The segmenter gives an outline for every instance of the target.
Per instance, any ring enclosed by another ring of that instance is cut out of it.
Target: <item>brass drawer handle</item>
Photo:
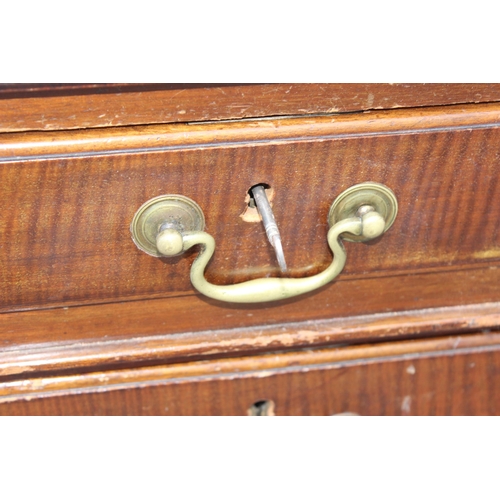
[[[179,255],[195,245],[201,245],[202,249],[191,267],[190,276],[192,284],[200,293],[217,300],[240,303],[254,303],[281,300],[309,292],[325,285],[337,277],[343,269],[346,261],[346,253],[340,238],[353,242],[367,241],[381,236],[393,223],[397,213],[397,201],[393,192],[384,185],[369,182],[353,186],[342,193],[331,206],[328,218],[330,229],[327,236],[327,240],[334,257],[327,269],[313,276],[302,278],[261,278],[231,285],[215,285],[208,282],[204,276],[205,269],[215,250],[215,239],[204,231],[204,217],[201,208],[193,201],[181,195],[167,195],[158,197],[148,201],[137,211],[131,225],[132,237],[137,246],[148,254],[158,257]]]

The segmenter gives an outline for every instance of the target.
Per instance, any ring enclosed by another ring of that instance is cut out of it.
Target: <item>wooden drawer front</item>
[[[218,312],[219,326],[231,326],[231,309],[266,316],[271,310],[274,322],[286,321],[292,311],[303,308],[299,318],[317,318],[498,301],[500,247],[498,230],[500,185],[500,106],[491,104],[283,120],[197,125],[178,125],[94,131],[6,134],[0,147],[0,194],[4,208],[0,214],[0,299],[2,312],[167,297],[189,297],[188,315],[208,305]],[[245,194],[250,186],[264,181],[275,189],[274,211],[281,230],[291,278],[309,275],[324,269],[332,259],[326,241],[328,209],[334,198],[346,188],[366,180],[389,185],[399,200],[399,214],[391,230],[371,245],[347,243],[347,266],[338,279],[320,291],[277,305],[245,306],[222,305],[195,295],[188,277],[196,251],[175,259],[155,259],[138,250],[131,240],[129,226],[136,209],[150,198],[167,193],[180,193],[193,199],[204,209],[207,231],[215,237],[217,249],[205,276],[217,285],[266,276],[280,276],[261,223],[244,222],[240,216],[245,208]]]
[[[405,342],[268,356],[233,359],[130,370],[112,371],[73,376],[29,379],[0,383],[0,415],[245,415],[255,402],[271,400],[275,415],[330,415],[348,412],[364,415],[498,415],[500,411],[500,335],[477,335],[422,341]]]

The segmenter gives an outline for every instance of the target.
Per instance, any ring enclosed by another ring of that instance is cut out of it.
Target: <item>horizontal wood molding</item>
[[[235,85],[179,86],[172,88],[145,87],[136,91],[130,91],[134,86],[125,86],[122,92],[109,93],[110,88],[96,87],[93,94],[91,88],[81,89],[86,95],[59,95],[53,91],[51,97],[46,96],[47,89],[38,89],[39,97],[28,97],[28,91],[16,98],[0,98],[0,132],[14,132],[30,130],[55,130],[105,127],[250,118],[256,117],[350,112],[371,109],[381,109],[500,101],[500,84],[254,84],[250,85]],[[71,91],[77,93],[78,89],[60,88],[60,93]],[[8,89],[4,89],[3,97],[9,97]]]
[[[264,400],[272,401],[276,415],[329,415],[348,412],[364,415],[493,415],[500,413],[500,370],[500,334],[488,335],[459,336],[431,340],[390,343],[373,346],[349,347],[265,356],[190,363],[174,366],[162,366],[106,372],[0,382],[0,414],[24,415],[246,415],[253,403]]]
[[[172,151],[199,148],[253,145],[316,140],[320,141],[342,138],[354,138],[379,134],[411,134],[444,130],[496,128],[500,126],[500,103],[478,105],[465,105],[408,110],[376,111],[358,114],[242,121],[234,122],[115,128],[103,130],[84,130],[64,132],[34,132],[10,134],[2,134],[0,142],[0,162],[22,161],[33,159],[51,159],[116,154]]]
[[[167,322],[171,302],[165,300],[126,304],[122,304],[0,315],[1,336],[0,365],[0,377],[16,378],[48,372],[94,371],[125,366],[180,362],[192,359],[209,359],[223,356],[316,347],[335,344],[378,341],[416,336],[426,337],[461,332],[484,331],[500,325],[500,303],[494,303],[357,316],[344,318],[316,319],[321,313],[312,310],[311,320],[274,324],[269,316],[242,316],[240,327],[224,330],[210,329],[210,312],[201,313],[208,320],[199,324],[194,321],[181,325]],[[208,329],[195,331],[204,326]]]

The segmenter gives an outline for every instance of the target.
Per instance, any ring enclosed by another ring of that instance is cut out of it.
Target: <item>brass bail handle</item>
[[[158,257],[170,257],[179,255],[195,245],[201,245],[201,251],[193,263],[190,272],[191,283],[200,293],[217,300],[236,303],[258,303],[285,299],[312,291],[325,285],[337,277],[344,268],[346,260],[346,253],[341,239],[354,242],[364,242],[379,237],[391,227],[397,214],[398,207],[395,195],[387,186],[372,182],[368,182],[349,187],[332,204],[328,217],[330,228],[326,239],[333,255],[332,263],[323,271],[315,275],[303,278],[261,278],[231,285],[215,285],[208,282],[204,276],[205,269],[215,250],[215,239],[203,230],[205,223],[202,210],[194,201],[181,195],[163,195],[148,201],[136,213],[131,225],[132,238],[138,247],[150,255]]]

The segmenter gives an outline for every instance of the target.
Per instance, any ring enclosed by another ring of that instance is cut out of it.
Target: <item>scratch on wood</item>
[[[404,397],[402,402],[401,409],[404,414],[409,414],[411,410],[411,396],[408,395]]]
[[[414,365],[409,365],[406,369],[407,373],[413,375],[416,373],[416,370]]]
[[[295,333],[286,333],[269,336],[261,336],[249,339],[246,339],[245,345],[253,347],[266,347],[273,344],[276,345],[291,346],[297,343],[313,343],[319,333],[311,330],[301,330]],[[241,347],[241,340],[237,339],[224,341],[224,340],[217,342],[217,348],[205,351],[204,354],[215,354],[232,347]]]
[[[496,258],[500,257],[500,248],[496,247],[494,247],[489,249],[481,251],[474,252],[473,255],[472,255],[474,259],[483,259]]]
[[[35,367],[23,366],[8,366],[10,367],[2,368],[0,370],[0,375],[3,376],[14,375],[28,372],[36,370],[35,369]]]
[[[183,89],[177,92],[172,96],[171,95],[171,99],[175,98],[176,97],[182,93],[186,91],[186,89]]]

